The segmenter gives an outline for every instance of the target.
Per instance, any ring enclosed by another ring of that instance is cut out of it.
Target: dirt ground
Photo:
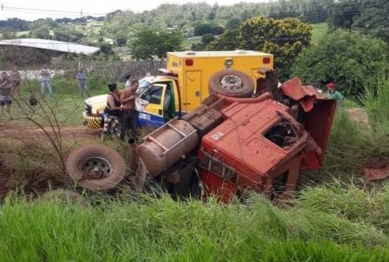
[[[52,128],[45,128],[45,131],[41,129],[24,129],[12,127],[11,125],[0,128],[0,139],[5,138],[10,139],[8,138],[21,139],[28,137],[37,137],[42,138],[47,137],[47,135],[53,136],[54,135],[59,134],[57,128],[54,132]],[[62,138],[67,138],[88,137],[98,137],[100,133],[100,130],[93,129],[89,129],[85,127],[74,127],[70,128],[62,128],[60,134]]]
[[[346,110],[348,113],[351,119],[351,120],[355,121],[359,123],[366,124],[368,123],[368,118],[366,112],[363,108],[351,108]]]

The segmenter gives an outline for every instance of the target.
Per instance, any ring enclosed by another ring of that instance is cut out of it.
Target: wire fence
[[[147,74],[148,73],[154,75],[158,73],[158,69],[166,67],[166,61],[156,60],[158,61],[133,61],[129,62],[119,61],[108,62],[104,61],[80,61],[77,65],[84,68],[87,72],[91,73],[96,74],[105,78],[116,81],[125,81],[125,76],[129,74],[136,78],[140,76],[143,73]]]

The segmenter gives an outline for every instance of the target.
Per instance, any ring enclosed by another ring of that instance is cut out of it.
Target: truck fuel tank
[[[198,146],[199,140],[196,129],[187,122],[182,120],[179,120],[175,118],[162,126],[145,137],[143,143],[138,146],[138,155],[143,161],[150,174],[154,177],[160,175],[165,170],[170,167]]]

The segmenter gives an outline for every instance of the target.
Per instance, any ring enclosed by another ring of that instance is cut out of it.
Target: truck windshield
[[[139,86],[137,92],[139,94],[141,94],[150,84],[150,82],[144,79],[141,79],[139,82]]]

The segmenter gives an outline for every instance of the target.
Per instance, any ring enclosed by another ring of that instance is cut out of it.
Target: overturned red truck
[[[271,199],[278,199],[288,197],[294,192],[298,183],[300,170],[312,170],[321,168],[336,107],[336,102],[323,96],[312,86],[303,86],[299,78],[294,78],[285,82],[280,87],[274,71],[266,71],[266,80],[257,83],[256,93],[248,97],[234,97],[213,93],[195,110],[181,117],[176,117],[143,138],[143,142],[138,146],[135,139],[129,139],[131,153],[129,173],[122,156],[108,146],[96,145],[82,147],[71,153],[67,161],[67,169],[72,182],[83,188],[94,190],[108,190],[128,181],[141,190],[147,188],[150,181],[172,195],[176,199],[191,196],[202,198],[215,194],[223,203],[229,203],[234,196],[244,196],[247,191],[262,193]],[[213,79],[209,81],[221,81]],[[251,85],[255,83],[243,83]]]

